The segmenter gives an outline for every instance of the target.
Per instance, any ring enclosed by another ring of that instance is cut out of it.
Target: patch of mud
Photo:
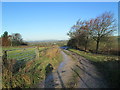
[[[73,71],[70,69],[73,67],[75,62],[71,59],[71,57],[66,54],[62,51],[61,52],[62,56],[63,54],[63,62],[61,62],[57,70],[51,72],[45,79],[42,83],[37,86],[40,88],[67,88],[67,84],[70,79],[72,76]]]

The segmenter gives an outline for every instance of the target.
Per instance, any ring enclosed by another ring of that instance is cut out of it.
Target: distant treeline
[[[114,36],[113,37],[113,32],[117,30],[116,20],[115,19],[113,13],[109,12],[106,12],[101,15],[95,18],[89,20],[85,20],[83,21],[79,19],[76,23],[76,24],[72,26],[70,31],[68,33],[69,37],[70,35],[70,40],[69,40],[67,45],[73,48],[80,49],[86,51],[88,51],[96,53],[107,53],[118,54],[118,42],[120,37]]]
[[[17,33],[13,33],[12,35],[8,35],[8,32],[6,30],[4,33],[0,38],[0,41],[2,42],[0,42],[2,46],[14,46],[27,45],[27,43],[23,41],[21,34]]]
[[[48,42],[44,41],[40,42],[41,41],[35,42],[36,41],[32,42],[28,42],[29,45],[32,46],[36,46],[45,47],[49,47],[55,45],[62,46],[67,45],[68,40],[67,42],[67,40],[59,40],[57,41],[46,41]]]

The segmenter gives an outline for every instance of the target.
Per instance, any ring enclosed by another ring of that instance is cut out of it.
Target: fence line
[[[9,56],[16,55],[16,56],[22,54],[23,54],[23,55],[20,56],[24,56],[24,55],[24,53],[28,53],[26,55],[31,54],[31,52],[34,50],[30,50],[29,49],[29,53],[28,50],[26,51],[21,52],[23,51],[20,52],[22,53],[10,54],[9,55]]]
[[[20,53],[16,53],[16,54],[10,54],[10,55],[20,55],[20,54],[23,54],[23,52]],[[28,53],[28,51],[24,51],[24,53]],[[32,50],[29,50],[29,51],[32,51]],[[8,51],[7,52],[8,52]],[[29,53],[30,53],[30,52]]]
[[[8,50],[3,50],[2,61],[3,59],[3,64],[7,66],[8,62],[7,60],[9,59],[22,60],[26,60],[24,61],[28,60],[39,59],[39,48],[37,47],[31,47],[27,48],[16,49]],[[21,50],[20,53],[11,54],[9,53],[8,55],[8,52],[14,51],[18,51],[16,50]],[[33,50],[28,50],[31,48],[33,48]],[[12,58],[11,59],[12,54],[14,57]],[[21,56],[18,57],[17,55],[21,55]],[[26,52],[26,50],[27,50],[27,51]],[[32,53],[32,51],[33,51],[33,52]],[[26,55],[26,53],[27,53],[27,54]],[[22,54],[23,54],[24,55],[22,55]],[[16,56],[17,57],[15,57],[15,56]]]
[[[29,56],[34,57],[36,55],[34,54],[35,55],[31,54],[27,54],[29,55],[26,55],[22,56],[24,55],[17,57],[17,60],[24,59],[26,59],[24,57],[30,58],[29,57]]]
[[[17,49],[5,50],[2,51],[10,51],[19,50],[23,50],[31,48],[37,48],[35,47],[29,47],[27,48],[23,48]]]

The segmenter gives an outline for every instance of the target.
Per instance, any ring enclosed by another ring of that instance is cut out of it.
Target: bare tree
[[[103,38],[108,36],[112,34],[112,32],[116,30],[116,22],[114,21],[116,21],[113,16],[115,16],[110,12],[106,12],[96,18],[91,20],[90,21],[90,26],[93,26],[89,28],[92,30],[92,36],[93,38],[96,42],[96,53],[98,53],[99,45],[100,42]]]
[[[68,34],[71,38],[71,42],[70,40],[69,45],[71,44],[75,44],[71,46],[76,46],[77,48],[82,47],[84,47],[85,52],[86,51],[88,46],[89,46],[90,40],[93,39],[96,43],[96,53],[98,53],[99,47],[100,42],[105,38],[110,36],[110,34],[111,36],[114,30],[115,32],[116,28],[116,19],[115,21],[113,13],[109,12],[107,12],[103,13],[103,14],[99,16],[94,19],[91,19],[87,21],[83,21],[79,20],[77,22],[71,29]],[[72,43],[73,42],[75,43]]]
[[[78,20],[77,22],[76,25],[75,25],[71,28],[70,32],[68,34],[71,37],[72,40],[71,40],[73,42],[74,39],[76,41],[76,43],[73,43],[73,44],[76,44],[76,47],[79,48],[80,46],[84,46],[84,49],[85,51],[87,50],[88,44],[89,43],[91,37],[90,37],[91,32],[89,28],[90,25],[90,22],[89,21],[81,21],[81,20]],[[72,43],[71,44],[72,44]]]

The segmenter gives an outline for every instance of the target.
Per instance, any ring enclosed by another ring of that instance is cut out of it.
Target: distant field
[[[28,42],[29,45],[32,46],[42,46],[43,48],[43,46],[47,47],[48,45],[48,47],[54,45],[62,46],[67,45],[68,40],[54,40],[56,41],[52,40],[54,41],[45,41],[41,42],[43,41],[39,41],[35,42],[37,41],[32,42]]]

